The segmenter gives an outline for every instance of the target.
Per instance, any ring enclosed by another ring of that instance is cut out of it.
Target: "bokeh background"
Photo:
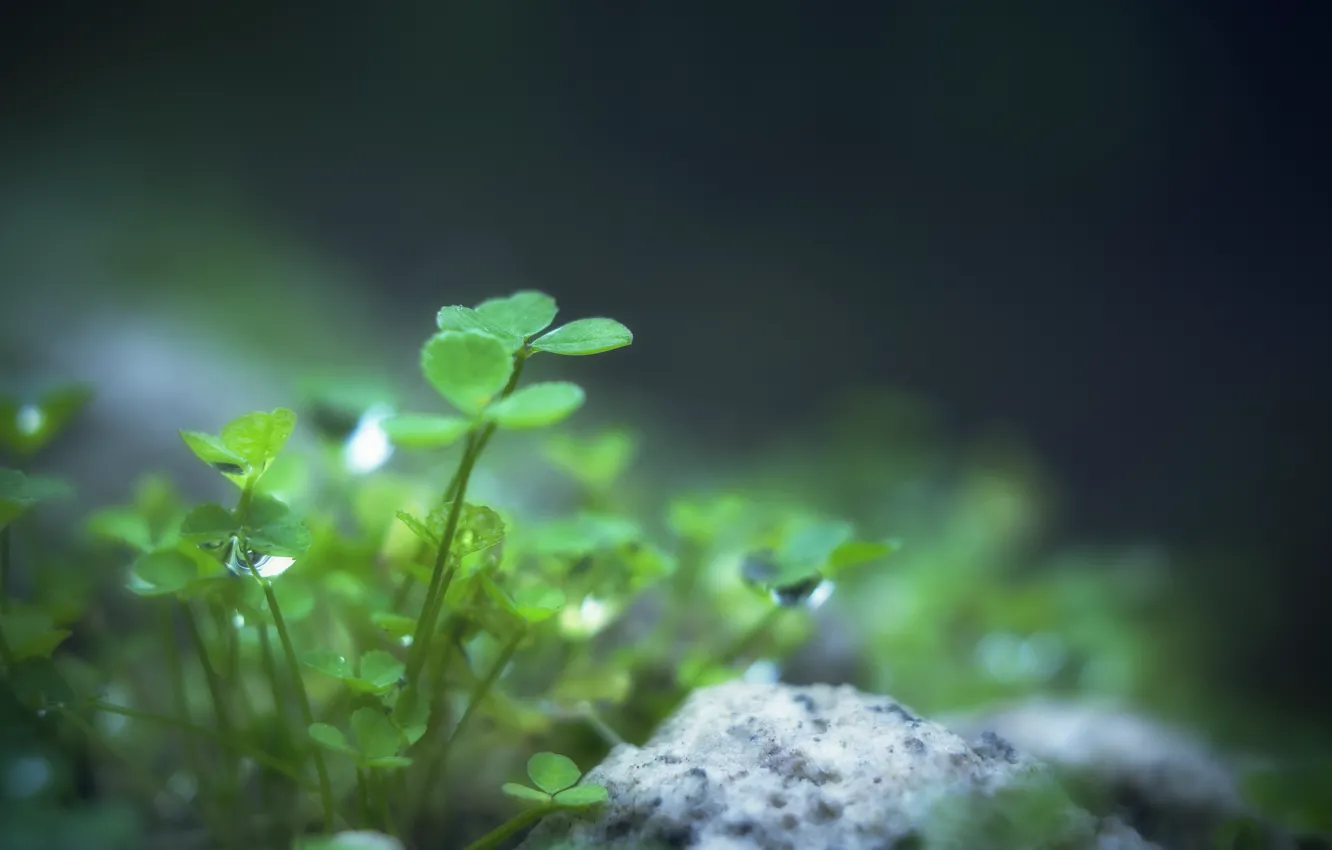
[[[763,446],[817,443],[818,425],[856,389],[884,387],[930,404],[939,433],[962,442],[994,432],[1018,435],[1049,471],[1056,507],[1050,538],[1165,546],[1208,611],[1225,655],[1211,675],[1306,719],[1332,711],[1326,615],[1329,454],[1329,115],[1325,5],[1122,0],[1068,2],[686,3],[580,2],[200,3],[55,1],[6,8],[0,32],[0,277],[5,378],[75,377],[96,382],[101,394],[62,460],[90,502],[122,501],[131,475],[146,466],[190,468],[174,440],[175,427],[213,428],[245,409],[287,401],[292,377],[313,371],[391,373],[415,387],[415,352],[436,308],[531,286],[556,294],[567,316],[610,314],[636,330],[634,347],[578,369],[594,390],[591,415],[624,418],[671,438],[646,451],[659,469],[677,471],[676,450],[702,471],[761,462]]]

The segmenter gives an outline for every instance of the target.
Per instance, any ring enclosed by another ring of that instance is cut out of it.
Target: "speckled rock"
[[[1174,850],[1213,847],[1213,832],[1227,819],[1244,811],[1236,776],[1224,759],[1200,740],[1184,731],[1117,706],[1041,698],[1014,704],[968,717],[943,718],[944,722],[964,735],[996,734],[1079,785],[1101,814],[1116,814],[1144,836]]]
[[[890,698],[863,694],[848,686],[758,684],[734,682],[698,690],[644,747],[618,746],[585,780],[607,786],[611,801],[593,815],[560,814],[547,818],[527,837],[522,850],[604,847],[721,850],[917,850],[921,848],[1149,848],[1123,823],[1101,836],[1101,823],[1069,802],[1049,780],[1048,770],[992,734],[972,745],[943,726],[920,717]]]

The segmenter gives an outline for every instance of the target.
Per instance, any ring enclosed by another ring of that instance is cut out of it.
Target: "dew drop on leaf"
[[[815,574],[788,584],[772,588],[770,592],[770,596],[773,602],[784,607],[795,607],[806,604],[812,607],[816,607],[826,600],[832,589],[820,593],[820,588],[828,583],[820,576]]]
[[[244,577],[252,577],[257,572],[260,578],[270,578],[283,574],[294,562],[294,558],[270,555],[245,547],[238,538],[232,537],[228,545],[222,562],[234,574]]]

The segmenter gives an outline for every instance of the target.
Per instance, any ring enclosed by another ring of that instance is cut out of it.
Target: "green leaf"
[[[16,469],[0,468],[0,528],[4,527],[23,514],[29,509],[40,502],[66,497],[72,494],[72,489],[64,480],[51,476],[38,475],[29,476]]]
[[[444,331],[434,336],[424,345],[421,355],[421,369],[428,382],[456,408],[470,415],[476,415],[504,389],[512,374],[514,366],[511,350],[496,336],[481,331],[466,330],[462,331]]]
[[[552,799],[549,794],[527,786],[511,782],[502,784],[501,789],[505,795],[525,801],[545,805],[551,803]]]
[[[6,613],[0,614],[0,630],[15,660],[20,661],[35,658],[49,658],[60,644],[72,634],[66,629],[55,628],[53,620],[49,614],[37,608],[15,608]]]
[[[385,691],[397,683],[405,671],[405,665],[391,654],[381,650],[371,650],[362,655],[360,660],[359,679],[372,685],[378,691]]]
[[[533,384],[517,391],[490,406],[485,412],[486,418],[504,428],[511,429],[528,429],[552,425],[568,417],[583,405],[586,397],[583,389],[572,382],[545,382]]]
[[[554,800],[555,804],[564,808],[586,808],[604,803],[609,800],[608,790],[604,786],[597,784],[589,784],[569,788],[555,795]]]
[[[227,447],[220,437],[202,432],[180,430],[179,434],[186,445],[199,459],[237,483],[243,483],[243,478],[250,473],[250,465],[244,457]]]
[[[177,549],[163,549],[142,554],[133,564],[127,585],[129,590],[139,596],[152,597],[178,594],[195,582],[198,577],[198,566]]]
[[[226,448],[243,459],[252,468],[262,472],[277,456],[294,430],[297,418],[292,409],[278,408],[270,412],[256,412],[245,415],[229,423],[222,429],[221,438]]]
[[[350,721],[360,755],[366,761],[391,758],[396,756],[403,743],[403,736],[381,709],[370,707],[362,707],[353,712]]]
[[[441,331],[477,331],[498,339],[510,356],[517,353],[521,348],[524,342],[521,336],[505,330],[490,323],[474,309],[455,305],[441,308],[437,317],[437,322]]]
[[[409,685],[399,693],[390,718],[407,740],[408,745],[414,745],[427,731],[430,712],[430,704],[415,685]]]
[[[466,434],[473,426],[473,422],[462,417],[421,414],[401,414],[385,419],[381,424],[389,438],[395,445],[408,448],[441,448],[450,445]]]
[[[536,754],[529,759],[527,766],[529,776],[537,787],[553,795],[575,785],[582,776],[582,772],[573,761],[566,756],[550,752],[542,752]]]
[[[574,321],[550,332],[530,343],[533,349],[549,353],[570,356],[579,356],[597,354],[630,345],[634,337],[629,329],[617,321],[607,318],[589,318]]]
[[[542,622],[560,612],[566,602],[564,593],[556,587],[537,585],[530,585],[519,589],[513,595],[514,612],[519,616],[531,623]]]
[[[833,553],[853,536],[854,528],[848,523],[840,521],[809,521],[799,526],[785,538],[777,554],[779,573],[773,584],[781,584],[807,576],[822,570]]]
[[[184,541],[199,544],[216,543],[227,539],[239,532],[239,525],[230,511],[215,503],[206,503],[195,508],[184,519],[180,528],[180,536]]]
[[[311,532],[300,517],[281,501],[270,496],[258,494],[253,497],[249,510],[245,529],[250,547],[263,554],[294,558],[301,556],[308,550],[312,542]]]
[[[106,541],[122,544],[139,551],[147,551],[153,548],[153,536],[147,520],[131,509],[115,507],[95,511],[88,519],[86,525],[90,534]]]
[[[585,511],[573,516],[547,522],[538,528],[532,546],[538,554],[559,555],[574,555],[613,549],[639,539],[641,530],[638,524],[627,518]]]
[[[498,514],[488,507],[463,503],[451,547],[452,557],[459,558],[494,546],[504,538],[505,526]],[[441,543],[452,502],[434,510],[423,520],[403,511],[397,511],[398,518],[422,540],[437,550]]]
[[[489,299],[476,306],[475,311],[488,325],[521,338],[530,337],[546,329],[553,322],[558,310],[555,300],[550,296],[536,290],[522,290],[506,297]]]
[[[838,546],[827,559],[826,574],[830,577],[838,571],[878,560],[894,553],[899,548],[895,542],[848,541]]]
[[[355,756],[357,751],[348,744],[342,731],[333,726],[323,723],[313,723],[308,728],[308,733],[312,740],[321,746],[332,751]]]
[[[638,451],[638,442],[633,434],[622,430],[609,430],[589,439],[582,439],[563,433],[555,435],[546,443],[546,455],[553,465],[589,486],[604,488],[613,483],[633,461]]]
[[[326,650],[319,650],[308,653],[301,659],[304,664],[326,675],[342,680],[355,678],[355,673],[350,662],[345,656]]]
[[[390,612],[378,612],[371,615],[371,621],[377,626],[388,632],[392,637],[399,638],[414,634],[416,626],[416,621],[410,617]]]

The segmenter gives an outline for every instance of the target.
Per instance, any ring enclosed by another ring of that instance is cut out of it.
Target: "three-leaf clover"
[[[535,787],[514,783],[505,783],[502,787],[503,794],[543,806],[570,809],[586,808],[606,802],[609,796],[606,788],[599,784],[578,785],[583,773],[572,760],[565,756],[549,752],[540,752],[531,757],[527,764],[527,773]]]
[[[353,712],[350,722],[354,743],[350,742],[340,729],[325,723],[313,723],[308,728],[308,733],[315,742],[326,749],[352,757],[360,767],[371,769],[392,769],[410,766],[412,762],[410,758],[398,755],[408,742],[405,735],[381,709],[370,707],[362,707]]]

